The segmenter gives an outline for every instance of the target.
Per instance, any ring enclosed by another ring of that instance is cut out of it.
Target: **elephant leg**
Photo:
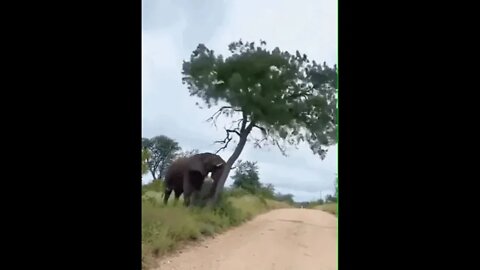
[[[186,192],[184,192],[184,206],[187,207],[190,205],[191,201],[191,191],[190,193]]]
[[[191,203],[192,202],[191,206],[194,205],[198,205],[198,204],[200,200],[200,191],[196,190],[195,190],[192,192],[191,199],[192,197],[191,201],[192,199]]]
[[[183,188],[184,190],[184,202],[185,206],[190,206],[190,205],[192,201],[192,194],[193,196],[193,202],[196,203],[197,198],[198,194],[200,191],[205,177],[199,172],[197,171],[189,171],[185,173],[184,178]]]
[[[184,184],[183,188],[184,190],[183,194],[184,198],[184,204],[187,208],[190,204],[191,200],[191,196],[194,190],[193,187],[190,182],[189,177],[185,177],[184,180]]]
[[[170,188],[166,188],[165,190],[164,197],[164,201],[163,199],[164,205],[166,205],[170,196],[172,192],[172,189]]]
[[[177,205],[180,195],[181,197],[182,192],[176,191],[174,191],[175,198],[174,199],[174,205]]]

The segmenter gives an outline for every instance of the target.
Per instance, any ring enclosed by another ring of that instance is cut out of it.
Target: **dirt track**
[[[186,248],[173,255],[162,258],[159,262],[159,269],[164,270],[170,269],[183,270],[251,270],[255,269],[262,270],[284,270],[288,269],[317,270],[337,270],[337,221],[333,215],[319,210],[299,209],[280,209],[266,213],[239,227],[233,229],[212,239],[202,241],[198,244]]]

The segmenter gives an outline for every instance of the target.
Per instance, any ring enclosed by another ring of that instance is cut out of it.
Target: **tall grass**
[[[189,241],[196,240],[204,236],[209,236],[223,231],[229,228],[240,224],[259,214],[275,208],[283,208],[290,207],[288,204],[245,194],[234,194],[238,196],[233,196],[227,192],[221,196],[218,206],[213,209],[205,208],[195,208],[191,209],[185,208],[181,202],[174,206],[171,199],[168,206],[164,206],[162,202],[163,193],[158,192],[158,184],[152,184],[150,190],[145,189],[142,198],[142,263],[144,269],[155,265],[155,258],[175,249],[182,243]]]
[[[319,209],[320,210],[325,211],[334,215],[338,216],[337,209],[337,203],[327,203],[325,204],[316,206],[315,209]]]

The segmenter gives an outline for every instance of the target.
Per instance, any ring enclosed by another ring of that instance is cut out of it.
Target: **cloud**
[[[319,62],[327,61],[330,65],[337,62],[337,1],[331,0],[268,0],[261,1],[247,0],[231,1],[226,18],[221,30],[222,34],[217,36],[212,42],[211,47],[223,53],[227,52],[226,44],[239,39],[253,41],[266,40],[269,46],[278,46],[283,50],[294,52],[298,50]]]
[[[186,87],[181,80],[182,61],[189,58],[192,51],[200,43],[204,43],[210,48],[225,55],[228,51],[226,46],[231,42],[240,39],[252,41],[266,40],[271,48],[276,46],[291,52],[298,50],[308,55],[310,59],[331,64],[336,63],[337,47],[337,0],[265,0],[261,1],[245,0],[210,0],[206,1],[166,0],[159,1],[143,0],[142,6],[142,137],[151,137],[162,134],[175,139],[185,150],[198,149],[202,151],[215,152],[220,146],[212,143],[225,137],[224,125],[228,127],[231,119],[220,119],[216,128],[205,121],[219,108],[201,109],[194,104],[200,99],[190,96]],[[289,147],[288,157],[282,156],[279,150],[274,147],[263,149],[254,149],[251,144],[247,144],[239,159],[258,162],[261,182],[274,184],[278,192],[293,194],[296,200],[309,200],[334,193],[335,174],[337,170],[337,147],[332,147],[326,159],[322,161],[312,153],[307,145],[300,145],[298,150]],[[234,143],[231,147],[219,154],[226,160],[233,152]],[[145,175],[145,180],[149,181],[149,176]],[[229,178],[227,185],[232,184]]]

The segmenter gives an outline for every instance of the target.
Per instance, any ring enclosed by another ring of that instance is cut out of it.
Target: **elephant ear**
[[[224,160],[219,156],[214,154],[210,154],[207,159],[206,163],[210,164],[210,169],[212,170],[216,170],[220,168],[224,165],[226,164]]]
[[[206,173],[204,164],[200,157],[196,156],[192,156],[189,161],[188,166],[188,170],[191,171],[197,171],[201,173],[201,174],[205,176],[208,173]]]

